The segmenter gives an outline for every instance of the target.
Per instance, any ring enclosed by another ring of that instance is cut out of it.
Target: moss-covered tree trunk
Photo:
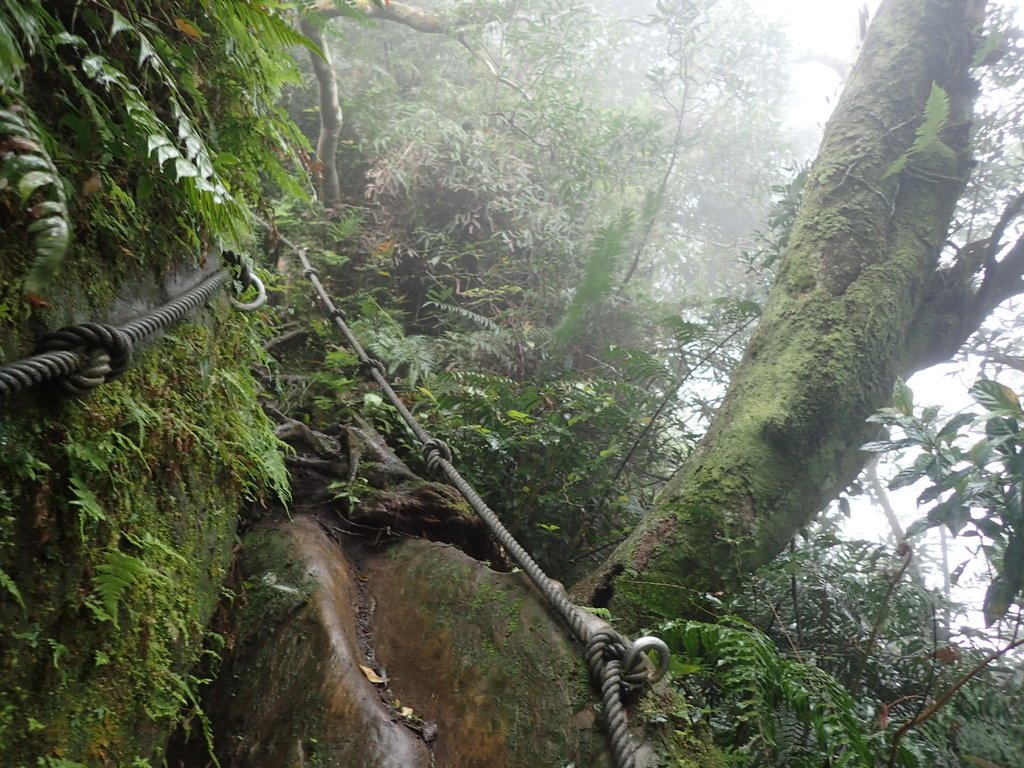
[[[917,331],[930,308],[925,299],[970,162],[968,144],[976,85],[968,73],[984,9],[981,0],[889,0],[881,6],[824,137],[774,290],[710,432],[643,522],[595,576],[578,586],[577,595],[612,607],[614,613],[637,620],[700,613],[704,594],[727,590],[738,578],[771,559],[862,467],[865,457],[858,449],[869,433],[865,418],[889,401],[894,382],[932,341]],[[928,111],[934,122],[949,103],[938,141],[913,143]]]

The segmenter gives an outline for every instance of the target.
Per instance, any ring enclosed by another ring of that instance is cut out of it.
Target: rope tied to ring
[[[235,298],[231,299],[232,304],[241,311],[252,311],[259,308],[266,302],[267,298],[265,287],[262,281],[252,270],[248,261],[232,251],[228,250],[222,253],[223,260],[237,272],[237,282],[241,285],[237,292],[239,297],[252,287],[257,291],[257,297],[250,302],[246,303]]]
[[[71,396],[80,396],[92,389],[121,375],[131,362],[135,347],[178,322],[191,312],[207,303],[218,290],[231,280],[239,284],[236,292],[240,296],[250,289],[256,289],[257,296],[248,303],[232,298],[233,305],[243,311],[251,311],[263,305],[267,298],[264,284],[253,272],[247,261],[233,252],[225,251],[222,255],[225,266],[203,279],[200,283],[159,307],[121,326],[89,322],[68,326],[46,334],[40,339],[31,357],[0,366],[0,398],[46,382],[51,382],[59,393]]]

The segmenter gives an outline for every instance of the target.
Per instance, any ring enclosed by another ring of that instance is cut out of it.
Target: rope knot
[[[668,670],[670,663],[670,652],[666,643],[659,638],[651,636],[643,636],[630,643],[622,660],[623,684],[629,689],[640,688],[658,682]],[[657,664],[652,668],[648,658],[645,653],[653,650],[658,656]]]
[[[380,361],[373,358],[368,358],[360,362],[358,369],[363,376],[368,378],[372,377],[372,373],[374,370],[384,375],[386,371],[384,364]]]
[[[586,643],[585,654],[588,666],[596,678],[600,679],[603,668],[611,661],[621,661],[626,652],[626,642],[620,634],[609,628],[599,630],[592,633]]]
[[[451,462],[452,458],[452,453],[448,444],[441,440],[435,438],[431,438],[424,442],[421,449],[421,453],[426,464],[429,470],[435,473],[439,472],[440,468],[440,463],[442,460]]]
[[[37,352],[70,351],[87,358],[87,363],[81,370],[55,379],[54,384],[64,393],[70,395],[80,395],[122,374],[130,363],[133,351],[131,338],[117,327],[98,323],[85,323],[73,326],[68,326],[44,336],[37,346]]]
[[[588,666],[597,679],[602,678],[603,671],[612,661],[621,676],[621,683],[624,690],[629,691],[641,688],[659,681],[667,671],[670,661],[670,653],[666,644],[658,638],[645,636],[631,642],[623,637],[612,629],[603,629],[593,633],[586,645],[586,655]],[[658,655],[657,665],[652,667],[644,652],[653,651]]]

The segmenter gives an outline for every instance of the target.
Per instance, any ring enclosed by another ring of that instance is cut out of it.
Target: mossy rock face
[[[387,557],[368,561],[362,572],[375,607],[373,628],[376,659],[389,672],[393,692],[422,719],[438,723],[434,753],[437,764],[468,767],[527,768],[570,765],[595,766],[610,765],[606,737],[594,709],[596,702],[578,646],[569,638],[568,631],[522,572],[498,573],[449,546],[423,541],[407,541],[394,548]]]
[[[285,473],[270,426],[260,410],[248,369],[254,337],[247,321],[219,295],[209,307],[138,351],[127,373],[78,399],[66,399],[39,387],[0,402],[0,652],[0,763],[5,766],[139,766],[160,764],[168,733],[191,708],[197,683],[189,674],[199,657],[232,557],[239,506],[269,484],[283,485]],[[6,358],[28,355],[34,331],[79,319],[116,322],[168,299],[163,282],[170,280],[173,292],[203,276],[198,269],[105,270],[98,267],[81,294],[70,279],[46,307],[23,309],[7,318]],[[15,259],[0,267],[0,284],[17,284]],[[66,275],[79,277],[84,269],[72,263]]]
[[[408,539],[382,552],[344,552],[312,517],[297,516],[294,520],[256,531],[244,539],[238,572],[246,585],[233,610],[228,634],[233,646],[219,677],[203,698],[221,763],[242,768],[293,765],[318,766],[350,765],[368,768],[413,768],[440,765],[464,768],[534,768],[538,766],[609,766],[606,736],[594,711],[595,700],[577,647],[522,574],[498,573],[447,544]],[[197,741],[175,758],[185,765],[199,764],[205,746]]]
[[[429,764],[429,750],[414,732],[405,727],[392,707],[387,706],[363,668],[370,669],[360,651],[357,631],[359,598],[356,580],[340,549],[311,517],[299,516],[292,521],[259,528],[244,538],[236,570],[244,585],[232,608],[226,633],[231,647],[218,678],[205,693],[203,704],[211,725],[215,750],[221,764],[244,768],[272,766],[360,766],[364,768],[406,768]],[[207,742],[196,737],[171,749],[171,765],[203,765],[210,761]]]

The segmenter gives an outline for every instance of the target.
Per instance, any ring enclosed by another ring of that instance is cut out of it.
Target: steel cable
[[[125,371],[131,360],[134,347],[174,324],[199,307],[207,303],[214,294],[234,277],[232,267],[237,268],[242,291],[254,286],[259,294],[257,300],[247,305],[235,305],[244,308],[259,306],[265,298],[263,286],[244,261],[232,252],[225,251],[222,258],[232,266],[223,268],[205,278],[197,285],[160,307],[120,327],[101,323],[84,323],[66,327],[42,336],[32,357],[0,366],[0,397],[7,397],[19,391],[50,381],[64,394],[76,396],[115,378]]]
[[[644,655],[634,651],[634,645],[611,627],[572,603],[561,585],[548,577],[540,567],[504,526],[496,514],[454,466],[450,449],[444,442],[432,437],[417,420],[386,379],[383,364],[369,356],[345,321],[345,313],[334,305],[305,252],[282,238],[283,242],[296,253],[303,267],[303,273],[313,286],[319,299],[359,361],[361,370],[377,384],[421,444],[425,462],[430,470],[441,474],[451,482],[485,523],[492,533],[584,646],[587,665],[592,676],[600,685],[606,725],[616,766],[620,768],[635,768],[638,744],[629,730],[623,698],[624,692],[656,681],[663,675],[669,660],[668,647],[660,640],[651,636],[639,639],[635,648],[658,651],[659,667],[652,672]],[[623,663],[627,659],[633,660],[633,669],[623,671]]]

